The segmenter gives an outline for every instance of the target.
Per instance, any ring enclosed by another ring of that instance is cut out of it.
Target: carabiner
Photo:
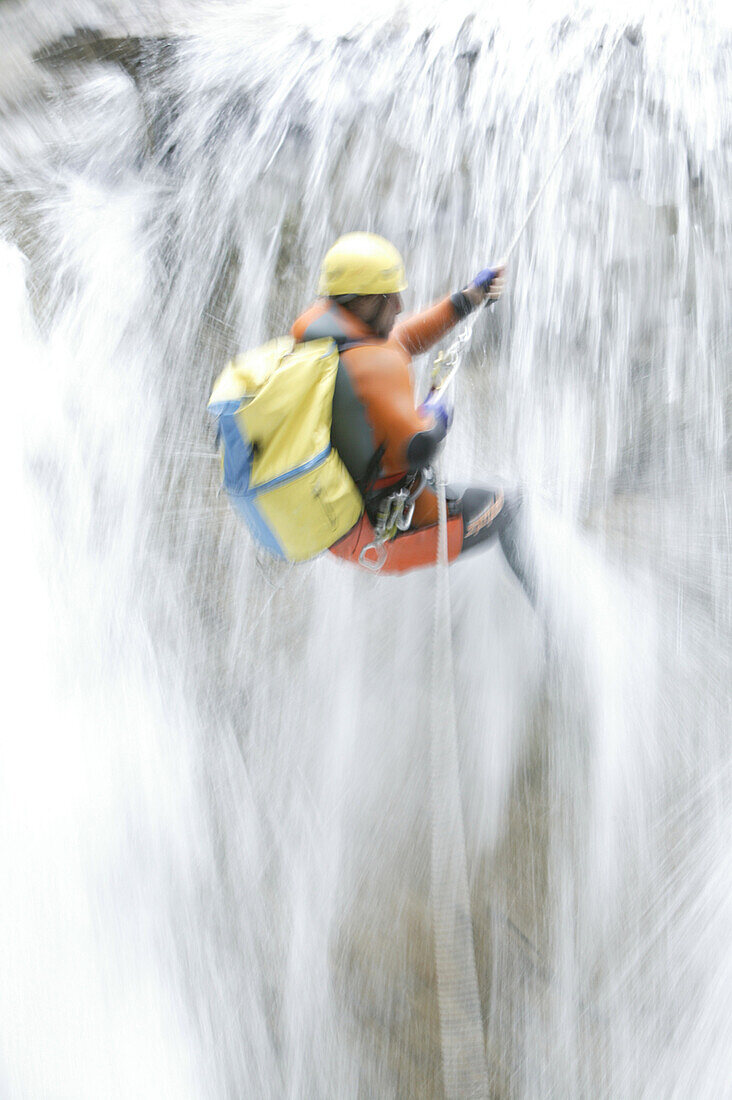
[[[363,547],[359,555],[359,564],[368,570],[374,573],[378,573],[382,568],[387,558],[387,550],[384,541],[374,541]],[[371,559],[366,556],[372,550],[376,552],[376,559]]]
[[[395,521],[395,525],[398,530],[404,532],[408,530],[411,524],[415,507],[415,499],[408,497],[404,503],[400,512]]]

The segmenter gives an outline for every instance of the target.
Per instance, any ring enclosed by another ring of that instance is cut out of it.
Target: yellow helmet
[[[397,293],[406,289],[407,284],[403,259],[395,247],[383,237],[365,232],[353,232],[340,237],[325,255],[322,265],[318,290],[319,295],[333,297],[344,295],[363,295]]]

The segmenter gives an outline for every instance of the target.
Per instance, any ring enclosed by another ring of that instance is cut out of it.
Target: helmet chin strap
[[[375,310],[369,318],[365,317],[364,320],[376,332],[375,326],[382,313],[388,297],[385,293],[378,296]]]
[[[356,315],[370,328],[376,331],[375,326],[378,322],[388,298],[389,294],[383,294],[373,295],[376,300],[374,308],[369,315],[359,309]],[[347,309],[352,306],[354,302],[363,296],[352,294],[335,296],[332,300]]]

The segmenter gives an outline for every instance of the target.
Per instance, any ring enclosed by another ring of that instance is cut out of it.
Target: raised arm
[[[456,310],[451,297],[447,297],[419,313],[415,314],[396,324],[389,339],[400,343],[410,355],[419,354],[427,350],[449,332],[462,317]]]
[[[427,350],[437,342],[460,321],[486,300],[493,301],[499,297],[503,289],[505,267],[502,263],[479,272],[468,286],[422,311],[405,319],[396,325],[390,338],[401,344],[410,355],[419,354]]]

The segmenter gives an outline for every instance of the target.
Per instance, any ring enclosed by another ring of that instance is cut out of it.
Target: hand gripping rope
[[[435,695],[432,709],[431,752],[432,833],[431,888],[444,1091],[447,1100],[465,1100],[472,1097],[489,1100],[489,1081],[474,946],[460,788],[452,658],[446,500],[444,479],[440,463],[435,468],[439,528],[433,642],[432,677]],[[434,363],[433,388],[443,390],[453,381],[475,322],[476,313]],[[579,105],[568,133],[504,256],[508,260],[528,223],[577,126],[584,103]],[[618,36],[591,91],[599,85],[622,38]]]

